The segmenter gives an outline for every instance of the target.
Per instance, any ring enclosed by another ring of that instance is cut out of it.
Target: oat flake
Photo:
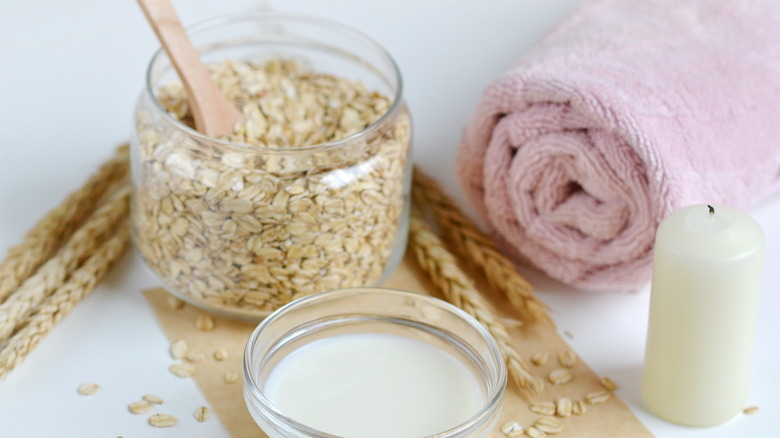
[[[152,409],[152,405],[149,401],[143,400],[139,401],[133,402],[128,405],[128,409],[131,413],[136,414],[140,414],[148,412]]]
[[[154,427],[163,428],[171,427],[176,425],[178,421],[174,416],[167,414],[162,414],[158,413],[151,416],[148,421],[149,424]]]
[[[182,378],[194,376],[195,372],[195,368],[192,364],[188,363],[181,362],[179,363],[175,363],[170,366],[169,371],[175,375]]]
[[[99,384],[93,383],[84,383],[78,387],[77,392],[82,395],[89,396],[98,394],[102,390]]]

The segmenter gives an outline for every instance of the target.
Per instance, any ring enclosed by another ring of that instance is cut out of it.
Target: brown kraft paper
[[[197,317],[208,313],[189,304],[180,309],[173,309],[166,301],[168,293],[161,288],[143,291],[169,340],[184,339],[191,350],[207,353],[206,360],[195,364],[196,372],[193,378],[226,429],[233,438],[263,438],[267,437],[254,422],[245,406],[242,389],[242,361],[245,344],[256,325],[212,315],[216,323],[212,331],[201,331],[194,328]],[[624,438],[644,438],[653,436],[614,393],[606,403],[587,405],[587,413],[558,419],[565,427],[558,437],[601,438],[608,435]],[[568,397],[574,400],[584,400],[585,394],[604,390],[599,377],[580,359],[576,365],[569,369],[574,377],[570,382],[555,386],[546,381],[545,390],[531,400],[523,397],[519,389],[511,382],[508,386],[497,429],[509,421],[516,421],[526,428],[542,416],[529,410],[529,402],[554,401],[560,397]],[[553,369],[562,368],[558,363],[557,354],[570,348],[554,327],[539,324],[527,327],[510,327],[509,331],[515,341],[515,346],[525,360],[531,373],[543,378]],[[406,258],[383,287],[425,293],[442,298],[418,267],[408,253]],[[490,293],[481,283],[480,289],[505,318],[513,318],[511,307],[503,298]],[[535,352],[549,352],[549,358],[543,366],[532,366],[530,359]],[[229,353],[226,360],[216,361],[212,353],[221,347]],[[225,383],[224,375],[229,371],[238,372],[239,380],[233,383]],[[498,429],[492,436],[504,436]]]

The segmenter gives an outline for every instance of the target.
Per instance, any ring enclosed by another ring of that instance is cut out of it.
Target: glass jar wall
[[[379,284],[397,265],[405,248],[411,166],[409,151],[411,132],[410,119],[402,99],[402,82],[397,66],[385,50],[360,33],[335,23],[311,17],[274,14],[260,14],[211,20],[191,29],[190,34],[224,93],[242,109],[247,122],[237,127],[233,136],[215,139],[193,130],[184,92],[164,53],[158,51],[149,65],[146,86],[137,103],[132,151],[134,244],[146,263],[171,292],[188,302],[230,316],[256,320],[298,297],[325,290]]]

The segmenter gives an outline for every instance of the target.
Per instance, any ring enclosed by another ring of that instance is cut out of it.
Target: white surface
[[[345,333],[314,341],[302,346],[283,358],[273,368],[262,386],[270,402],[291,418],[303,424],[335,435],[349,437],[363,437],[367,436],[391,438],[432,435],[460,425],[481,409],[487,403],[481,382],[466,365],[447,352],[424,341],[394,334],[364,332],[360,333]]]
[[[156,43],[137,6],[133,1],[68,0],[6,1],[0,2],[0,251],[4,253],[37,220],[73,190],[111,154],[113,147],[129,138],[133,104],[142,85],[144,70]],[[0,436],[12,438],[53,436],[74,437],[227,437],[219,422],[195,423],[190,413],[204,401],[193,383],[168,374],[167,342],[139,291],[157,284],[130,252],[121,265],[0,384]],[[404,74],[407,98],[415,120],[415,160],[462,199],[454,177],[454,158],[458,140],[485,86],[580,0],[490,0],[459,2],[441,0],[351,1],[278,0],[269,2],[272,8],[308,12],[342,21],[371,35],[393,53]],[[750,400],[762,410],[752,417],[741,416],[720,427],[701,429],[678,427],[656,419],[645,412],[638,397],[649,297],[647,290],[630,293],[583,293],[572,291],[533,272],[527,274],[575,349],[598,374],[610,376],[621,385],[619,394],[658,437],[691,437],[776,436],[780,426],[780,354],[776,337],[780,330],[780,298],[776,292],[780,282],[780,198],[751,212],[766,231],[768,248]],[[125,405],[150,391],[166,398],[166,411],[179,416],[182,422],[173,429],[153,429],[145,424],[146,417],[129,415]],[[174,1],[186,25],[212,16],[245,11],[263,5],[250,0]],[[74,389],[86,380],[100,382],[105,391],[98,397],[79,397]]]

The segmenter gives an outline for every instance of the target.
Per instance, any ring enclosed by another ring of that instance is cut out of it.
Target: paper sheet
[[[236,383],[225,383],[224,374],[232,369],[242,375],[242,357],[245,343],[256,325],[213,316],[217,324],[212,332],[195,330],[195,319],[206,312],[189,305],[175,311],[166,303],[167,291],[159,288],[143,292],[170,340],[185,339],[191,351],[201,351],[208,355],[207,359],[197,364],[194,379],[217,415],[233,438],[266,438],[250,416],[244,403],[241,377]],[[586,414],[560,419],[565,428],[559,437],[600,438],[608,435],[624,438],[644,438],[653,436],[618,397],[614,395],[605,404],[589,405]],[[530,327],[510,328],[516,347],[527,362],[532,373],[544,377],[554,368],[559,368],[556,357],[557,353],[570,348],[554,328],[540,325]],[[534,401],[555,401],[559,396],[582,400],[587,393],[602,390],[600,379],[579,359],[571,370],[575,377],[568,383],[558,386],[547,383],[543,393],[536,397]],[[441,297],[417,267],[413,259],[407,254],[406,259],[383,287],[422,292]],[[530,411],[528,401],[522,398],[517,387],[510,383],[497,427],[499,428],[508,421],[517,421],[526,428],[541,416]],[[510,307],[502,298],[491,293],[481,284],[480,288],[498,309],[504,309],[501,316],[513,318]],[[531,366],[530,356],[539,351],[550,352],[550,358],[543,367]],[[214,361],[212,353],[219,348],[227,349],[229,357],[224,361]],[[493,436],[503,436],[498,430]]]

